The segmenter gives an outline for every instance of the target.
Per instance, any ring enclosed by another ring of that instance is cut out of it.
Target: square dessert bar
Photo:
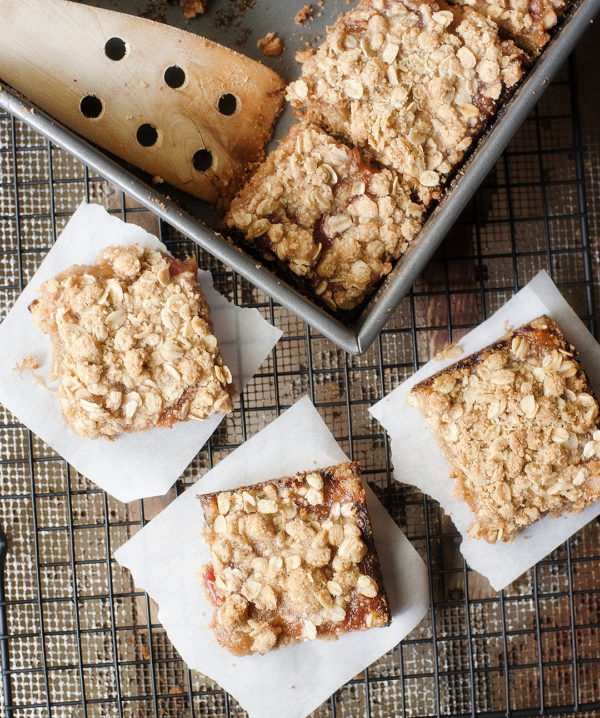
[[[346,463],[230,491],[199,495],[207,523],[203,532],[211,550],[212,564],[203,568],[202,580],[208,598],[216,607],[212,628],[219,643],[233,654],[263,653],[275,648],[316,638],[334,639],[343,633],[389,625],[391,617],[384,589],[358,463]]]
[[[510,37],[516,44],[535,56],[540,52],[550,39],[548,31],[556,25],[558,19],[566,10],[568,3],[563,0],[451,0],[455,4],[472,7],[482,14],[494,21],[505,35]]]
[[[575,348],[567,343],[557,324],[545,315],[515,330],[510,336],[456,363],[414,386],[407,399],[410,405],[419,407],[451,466],[456,497],[467,502],[476,516],[468,534],[492,542],[511,539],[519,529],[532,523],[548,512],[580,511],[600,498],[600,440],[599,407],[585,373],[577,359]]]
[[[295,107],[305,107],[307,119],[367,151],[379,162],[401,173],[406,181],[411,178],[422,198],[439,196],[440,186],[461,161],[474,139],[523,75],[529,58],[510,40],[501,40],[495,23],[473,9],[451,6],[440,0],[362,0],[356,8],[340,16],[315,54],[304,63],[301,77],[288,87],[287,97]]]
[[[231,373],[223,364],[210,318],[209,306],[196,280],[197,266],[194,258],[181,262],[158,250],[134,245],[109,247],[101,252],[92,266],[76,265],[41,285],[41,296],[29,306],[36,325],[52,339],[53,375],[61,380],[58,392],[64,419],[75,432],[86,438],[111,438],[123,432],[139,431],[186,420],[203,420],[211,413],[227,413],[233,410],[231,396],[233,392]]]
[[[295,275],[331,309],[350,310],[362,303],[381,278],[391,270],[393,261],[403,253],[422,225],[425,212],[423,204],[415,200],[409,187],[394,172],[363,161],[357,150],[349,148],[314,126],[300,123],[294,126],[233,201],[223,223],[227,229],[239,231],[250,246],[254,246],[264,257],[275,259]]]

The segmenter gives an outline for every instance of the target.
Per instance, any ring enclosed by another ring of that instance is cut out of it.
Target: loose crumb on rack
[[[269,32],[257,42],[257,46],[262,52],[265,57],[275,57],[281,55],[284,48],[281,39],[273,32]]]

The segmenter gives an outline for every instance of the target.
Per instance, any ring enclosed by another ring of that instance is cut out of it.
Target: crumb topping
[[[35,324],[52,338],[54,373],[61,381],[59,396],[64,417],[73,430],[86,438],[113,437],[124,431],[138,431],[189,419],[202,421],[211,413],[231,412],[232,375],[222,361],[210,319],[209,307],[196,281],[197,266],[194,260],[180,262],[157,250],[132,245],[127,247],[110,247],[100,252],[94,265],[73,267],[41,285],[42,297],[30,305]]]
[[[233,202],[224,221],[226,227],[241,231],[246,239],[287,266],[294,274],[305,279],[315,293],[332,309],[351,309],[360,304],[381,278],[391,270],[391,262],[402,254],[421,227],[425,212],[423,205],[413,200],[409,188],[395,172],[363,162],[357,150],[352,150],[312,125],[299,124],[294,126]]]
[[[287,98],[297,107],[306,106],[308,119],[368,150],[381,163],[413,178],[425,199],[428,191],[434,198],[445,178],[460,161],[487,120],[495,111],[506,90],[514,86],[523,74],[526,55],[509,40],[499,40],[496,24],[470,8],[458,8],[433,0],[418,2],[391,0],[362,0],[358,7],[339,17],[314,56],[304,63],[302,76],[288,87]]]
[[[264,652],[288,643],[327,637],[349,630],[360,630],[389,624],[389,613],[381,581],[357,464],[341,465],[237,490],[200,496],[207,521],[205,537],[211,548],[212,564],[204,573],[204,583],[212,602],[216,604],[214,628],[218,641],[234,653]]]
[[[510,539],[519,529],[530,524],[547,512],[580,511],[600,497],[600,444],[599,407],[585,374],[575,355],[575,349],[567,343],[556,323],[545,315],[518,329],[510,337],[416,385],[409,394],[408,403],[420,408],[453,469],[456,497],[468,502],[477,517],[468,534],[491,541]]]
[[[557,14],[565,3],[557,2],[556,7],[548,0],[457,0],[457,4],[472,7],[479,12],[494,21],[504,33],[508,35],[518,45],[535,54],[539,53],[550,38],[548,31],[557,24]]]

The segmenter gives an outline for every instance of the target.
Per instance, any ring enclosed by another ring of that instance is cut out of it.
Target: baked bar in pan
[[[276,149],[258,169],[249,182],[234,199],[224,221],[227,230],[236,230],[267,259],[275,259],[298,277],[331,309],[352,309],[363,302],[382,277],[391,270],[393,261],[403,253],[422,225],[426,209],[413,195],[409,186],[394,172],[364,161],[356,149],[351,149],[313,125],[300,123],[294,126]]]
[[[196,280],[197,266],[194,258],[181,262],[158,250],[132,245],[109,247],[101,252],[93,265],[72,267],[41,285],[41,297],[29,305],[34,321],[51,338],[53,353],[53,375],[60,379],[59,397],[64,418],[75,432],[86,438],[112,438],[123,432],[139,431],[191,419],[201,421],[212,413],[227,413],[233,410],[231,374],[222,361],[210,317],[209,306]]]
[[[536,57],[550,39],[549,30],[553,28],[566,9],[568,3],[561,0],[451,0],[453,4],[472,7],[495,22],[503,34],[511,38],[516,44]]]
[[[203,568],[202,579],[207,596],[216,608],[212,627],[219,643],[233,654],[263,653],[282,646],[318,638],[333,639],[346,632],[388,625],[391,619],[383,584],[358,463],[346,463],[230,491],[199,495],[206,520],[204,536],[211,549],[212,564]]]
[[[407,399],[410,405],[419,407],[451,466],[457,498],[465,500],[476,516],[468,534],[488,541],[509,540],[522,528],[532,523],[548,512],[580,511],[600,498],[600,433],[598,404],[584,371],[577,359],[575,348],[567,343],[558,325],[547,316],[542,316],[519,328],[506,338],[456,363],[414,386]]]
[[[525,72],[528,58],[512,41],[500,39],[496,24],[473,9],[451,6],[440,0],[362,0],[356,8],[340,16],[315,54],[304,63],[301,77],[288,87],[287,97],[295,107],[304,107],[307,119],[369,152],[375,159],[413,181],[422,199],[439,197],[441,185],[460,162],[476,137]]]

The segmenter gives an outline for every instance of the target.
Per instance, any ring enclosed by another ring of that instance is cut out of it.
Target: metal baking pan
[[[572,50],[588,25],[600,11],[600,0],[580,0],[575,2],[560,23],[551,40],[514,95],[497,116],[428,219],[419,235],[351,325],[347,325],[314,303],[250,256],[241,251],[211,229],[219,220],[207,204],[169,189],[173,201],[147,181],[147,176],[136,173],[55,121],[5,86],[0,84],[0,106],[73,155],[257,286],[350,354],[359,354],[369,347],[392,312],[443,240],[460,213]],[[293,21],[300,4],[289,2],[272,4],[261,0],[210,0],[207,13],[190,22],[185,21],[180,7],[165,0],[131,0],[126,8],[129,13],[149,15],[200,34],[267,63],[288,81],[298,76],[300,69],[294,58],[294,53],[310,44],[314,47],[322,40],[326,26],[349,7],[344,0],[326,0],[322,9],[315,4],[316,15],[310,23],[300,26]],[[257,40],[275,29],[285,43],[285,52],[278,58],[262,58],[256,44]],[[294,118],[287,107],[277,124],[274,138],[284,135]],[[121,11],[123,3],[114,0],[92,3]]]

